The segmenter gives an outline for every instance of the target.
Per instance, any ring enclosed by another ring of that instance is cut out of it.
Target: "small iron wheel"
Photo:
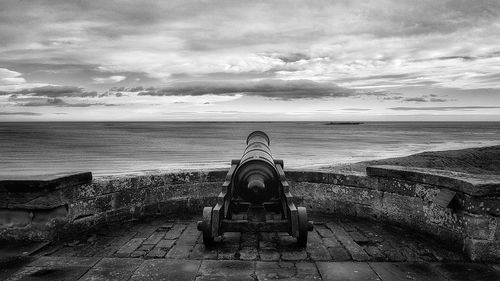
[[[214,244],[214,238],[212,234],[212,207],[205,207],[203,210],[202,227],[203,241],[205,245],[206,246],[210,246]]]
[[[297,241],[298,245],[302,247],[306,246],[307,242],[309,225],[308,223],[307,212],[305,207],[299,207],[297,208],[298,214],[298,229],[299,235],[298,233]]]

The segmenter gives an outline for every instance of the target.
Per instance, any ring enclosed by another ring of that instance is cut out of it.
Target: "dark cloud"
[[[88,107],[92,105],[93,104],[83,103],[71,103],[73,104],[68,103],[61,99],[57,98],[49,98],[44,100],[38,101],[32,101],[24,103],[18,103],[18,105],[26,106],[31,107],[49,106],[66,107]]]
[[[344,108],[340,110],[349,111],[361,111],[359,112],[365,111],[369,111],[372,109],[364,108]]]
[[[57,98],[62,97],[95,97],[98,95],[97,92],[93,91],[90,92],[86,91],[82,88],[71,86],[44,86],[42,87],[37,87],[28,89],[24,89],[16,91],[6,92],[0,92],[0,94],[5,95],[16,95],[20,96],[25,95],[25,96]]]
[[[402,111],[421,111],[419,110],[428,111],[447,111],[462,110],[466,111],[470,110],[491,109],[500,109],[500,106],[447,106],[443,107],[395,107],[387,108],[391,110]]]
[[[283,54],[276,56],[278,58],[284,62],[288,63],[295,62],[302,60],[307,60],[311,59],[308,55],[301,53],[293,53],[289,54]]]
[[[341,87],[333,83],[321,82],[316,82],[308,80],[264,80],[255,82],[243,82],[239,83],[233,82],[207,82],[178,83],[169,87],[154,89],[149,89],[141,92],[137,95],[144,96],[199,96],[212,94],[215,95],[231,95],[242,94],[248,96],[256,96],[282,100],[305,99],[337,98],[354,96],[363,94],[351,89]]]
[[[426,95],[418,97],[404,98],[401,99],[402,102],[445,102],[449,100],[442,98],[437,98],[437,95],[433,94],[429,95]]]
[[[114,106],[114,104],[93,103],[85,102],[72,102],[70,103],[61,98],[39,97],[27,96],[29,97],[23,96],[13,95],[9,98],[9,102],[11,102],[18,106],[29,107],[44,107],[48,106],[57,107],[87,107],[100,105],[103,106]]]
[[[35,116],[42,115],[41,113],[29,112],[0,112],[0,115],[20,115],[31,116]]]
[[[409,102],[427,102],[428,100],[423,97],[415,97],[411,98],[406,98],[402,99],[402,101]]]

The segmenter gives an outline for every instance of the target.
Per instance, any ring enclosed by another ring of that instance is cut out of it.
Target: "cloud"
[[[344,108],[340,110],[349,111],[358,111],[360,112],[369,111],[373,109],[365,108]]]
[[[42,115],[41,113],[31,112],[0,112],[0,115],[20,115],[31,116],[35,116]]]
[[[423,97],[416,97],[412,98],[406,98],[402,99],[402,101],[409,102],[427,102],[428,100]]]
[[[179,83],[163,88],[151,88],[140,92],[138,96],[191,96],[214,95],[231,95],[242,94],[248,96],[256,96],[274,99],[286,100],[303,99],[312,99],[335,98],[355,96],[361,94],[351,89],[340,87],[334,83],[324,82],[317,82],[306,80],[271,80],[267,80],[248,82],[209,82],[211,81],[199,82]]]
[[[78,101],[68,102],[60,98],[45,97],[31,96],[23,96],[13,95],[9,97],[8,101],[13,104],[17,106],[28,107],[50,107],[48,106],[57,107],[82,107],[99,106],[97,105],[106,106],[114,106],[114,104],[110,104],[98,103],[86,101]]]
[[[97,77],[93,78],[93,81],[98,84],[108,84],[121,82],[127,78],[126,76],[114,75],[115,76],[105,77],[106,78]]]
[[[4,86],[20,84],[24,83],[27,81],[25,79],[21,77],[21,73],[4,68],[0,68],[0,86]]]
[[[500,106],[446,106],[442,107],[395,107],[387,108],[391,110],[402,111],[453,111],[458,110],[467,111],[471,110],[490,109],[500,109]]]
[[[71,86],[41,86],[43,87],[38,87],[13,91],[8,91],[0,92],[3,95],[15,95],[20,96],[25,95],[25,96],[48,97],[96,97],[98,92],[92,91],[85,91],[83,88]]]

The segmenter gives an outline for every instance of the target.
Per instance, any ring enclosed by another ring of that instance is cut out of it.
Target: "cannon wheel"
[[[202,224],[203,226],[202,231],[203,237],[203,241],[205,245],[206,246],[210,246],[214,244],[214,238],[212,234],[212,224],[211,226],[212,220],[212,207],[205,207],[203,210]]]
[[[298,214],[298,228],[299,234],[297,238],[297,242],[299,246],[304,247],[302,246],[306,246],[307,242],[308,232],[308,227],[307,212],[305,207],[299,207],[297,208]]]

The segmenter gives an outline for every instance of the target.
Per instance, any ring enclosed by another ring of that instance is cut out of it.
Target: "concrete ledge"
[[[0,192],[13,192],[17,193],[22,192],[34,192],[46,189],[55,189],[62,188],[69,185],[81,184],[89,182],[92,180],[92,172],[73,172],[71,173],[66,173],[42,175],[37,176],[17,177],[0,177]]]

